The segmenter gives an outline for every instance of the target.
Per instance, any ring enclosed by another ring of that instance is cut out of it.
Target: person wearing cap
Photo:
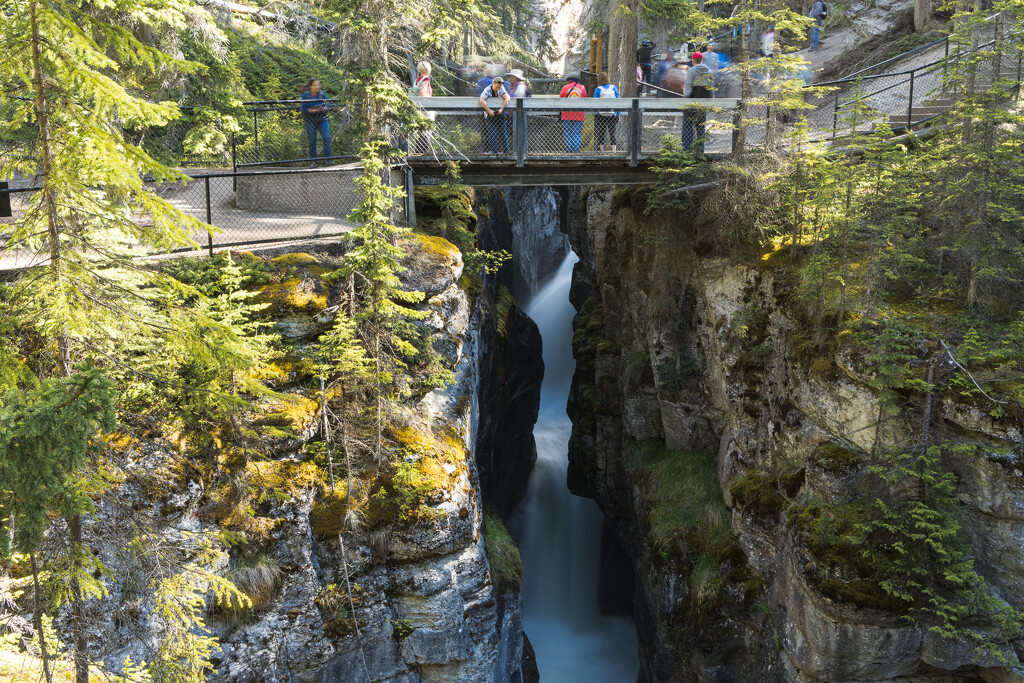
[[[714,89],[713,74],[708,66],[703,63],[704,57],[701,52],[694,52],[691,56],[692,65],[688,70],[685,78],[683,95],[687,98],[713,98]],[[703,153],[707,112],[701,107],[684,109],[683,124],[681,135],[681,140],[684,149],[689,150],[695,148],[698,153]]]
[[[508,153],[508,143],[505,110],[510,100],[509,94],[504,85],[504,79],[500,76],[496,76],[480,95],[478,102],[484,110],[485,135],[489,150],[493,153]],[[496,111],[492,110],[487,101],[488,98],[501,98],[501,107]]]
[[[580,111],[563,111],[560,116],[563,128],[565,147],[567,153],[577,153],[581,151],[583,123],[585,119],[584,113]],[[579,77],[569,74],[566,85],[560,90],[559,98],[587,98],[586,88],[579,81]]]
[[[519,69],[512,69],[506,75],[509,84],[507,87],[510,97],[515,98],[524,98],[530,96],[529,89],[527,85],[523,71]]]
[[[652,82],[652,62],[653,50],[657,47],[655,43],[645,38],[641,43],[641,45],[637,50],[637,61],[641,69],[643,82],[648,84]],[[638,90],[638,94],[642,91]]]

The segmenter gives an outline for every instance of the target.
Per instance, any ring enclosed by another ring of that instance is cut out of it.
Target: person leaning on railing
[[[485,136],[488,144],[489,151],[496,154],[508,152],[508,145],[505,110],[510,100],[510,96],[504,86],[504,79],[499,76],[494,78],[481,94],[478,100],[479,105],[484,109]],[[500,97],[502,101],[501,107],[496,111],[492,110],[486,101],[490,97]]]
[[[691,57],[692,65],[687,71],[684,84],[684,97],[691,98],[711,98],[714,92],[713,75],[709,67],[703,63],[703,55],[699,52],[694,52]],[[703,154],[707,114],[706,110],[701,107],[685,109],[683,116],[683,124],[681,132],[681,140],[683,148],[687,150],[695,149],[699,154]]]
[[[314,169],[317,165],[317,134],[319,133],[322,141],[325,161],[333,157],[331,143],[331,131],[326,115],[328,107],[327,97],[320,88],[320,81],[316,79],[311,79],[303,90],[300,98],[302,102],[300,107],[303,118],[309,146],[309,157],[312,161],[310,167]]]

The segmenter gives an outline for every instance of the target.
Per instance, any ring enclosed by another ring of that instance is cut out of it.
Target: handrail
[[[895,61],[903,59],[913,54],[920,52],[949,40],[949,36],[947,36],[931,42],[877,63],[866,67],[858,71],[848,75],[834,82],[839,82],[849,80],[854,80],[861,74],[889,63]]]
[[[635,100],[641,110],[666,112],[678,111],[682,108],[699,106],[723,109],[735,109],[739,107],[740,98],[589,98],[560,98],[556,96],[537,95],[533,97],[513,100],[506,108],[507,113],[521,101],[525,110],[543,110],[595,112],[628,111]],[[417,106],[427,111],[481,113],[477,97],[421,97],[415,96],[411,98]],[[489,107],[500,107],[501,98],[488,98]]]

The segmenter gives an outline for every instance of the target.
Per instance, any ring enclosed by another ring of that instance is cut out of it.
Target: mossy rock
[[[270,262],[279,268],[284,267],[300,266],[319,263],[319,259],[311,254],[298,252],[286,254],[270,259]]]
[[[260,289],[259,302],[268,304],[266,314],[272,317],[279,314],[298,311],[316,313],[327,307],[327,293],[318,278],[306,277],[293,277],[282,281],[266,285]]]
[[[765,470],[750,470],[731,484],[730,493],[739,507],[754,514],[759,517],[767,519],[774,519],[782,509],[785,501],[779,492],[777,479],[775,475]]]
[[[265,411],[251,423],[255,427],[263,427],[265,432],[270,428],[276,428],[281,431],[265,434],[277,438],[284,436],[297,437],[308,430],[316,417],[319,406],[316,401],[297,394],[289,394],[273,400],[267,407]]]
[[[462,252],[453,244],[442,237],[432,236],[419,233],[413,233],[401,239],[399,246],[404,249],[405,255],[402,260],[402,266],[407,270],[401,275],[405,286],[412,290],[421,292],[428,298],[443,292],[459,280],[463,272]]]
[[[863,455],[833,442],[825,442],[814,449],[809,458],[811,465],[829,474],[836,476],[843,476],[859,469],[863,466],[865,459]]]

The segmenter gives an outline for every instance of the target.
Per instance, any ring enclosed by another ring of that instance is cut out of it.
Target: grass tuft
[[[505,527],[497,513],[488,510],[484,517],[484,526],[483,531],[486,551],[490,564],[492,580],[498,592],[505,592],[511,590],[517,590],[522,586],[523,570],[519,549]]]

